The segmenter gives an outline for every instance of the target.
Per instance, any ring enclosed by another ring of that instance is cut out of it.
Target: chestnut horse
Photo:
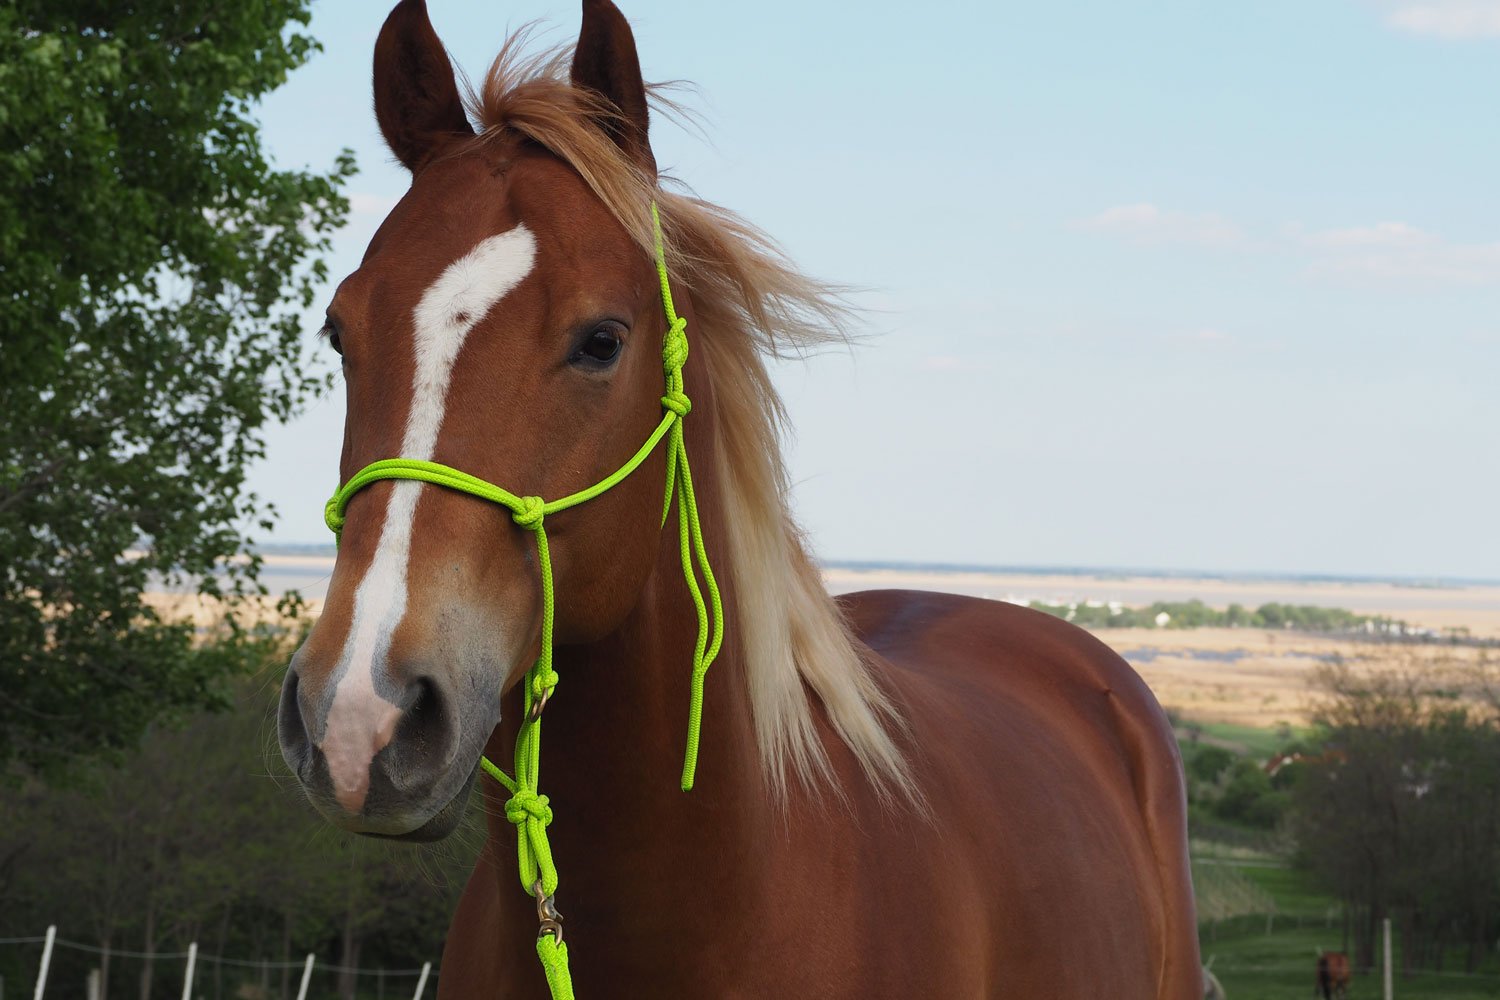
[[[503,761],[546,704],[547,746],[515,795],[481,775],[489,835],[448,933],[438,993],[443,998],[546,997],[532,878],[555,860],[574,985],[582,997],[1098,997],[1188,999],[1202,990],[1179,758],[1171,730],[1148,688],[1119,656],[1071,624],[1010,604],[929,593],[882,591],[831,599],[790,515],[768,356],[842,339],[846,318],[825,288],[795,272],[756,231],[727,211],[660,187],[648,136],[648,97],[628,23],[607,0],[587,0],[574,53],[521,60],[512,39],[466,108],[421,0],[402,0],[374,48],[375,112],[384,137],[413,180],[329,305],[326,333],[341,357],[348,392],[340,493],[329,509],[342,541],[322,616],[290,664],[278,718],[282,751],[314,803],[334,824],[365,834],[421,840],[446,836],[465,808],[481,756]],[[695,790],[682,791],[683,720],[715,642],[724,640],[705,687]],[[640,452],[639,466],[605,492],[563,509],[551,502],[604,481]],[[694,594],[711,594],[708,564],[722,589],[722,622],[701,624]],[[561,936],[549,918],[541,942]]]
[[[1322,952],[1318,954],[1314,995],[1330,1000],[1346,997],[1348,989],[1352,981],[1352,970],[1348,955],[1342,952]]]

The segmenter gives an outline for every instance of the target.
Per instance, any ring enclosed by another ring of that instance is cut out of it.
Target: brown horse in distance
[[[1324,952],[1318,955],[1314,995],[1330,1000],[1335,997],[1342,998],[1347,996],[1348,988],[1352,982],[1352,968],[1347,954],[1340,952]]]
[[[683,377],[693,407],[683,423],[708,553],[725,596],[724,646],[708,678],[696,789],[678,788],[696,625],[674,531],[661,529],[666,460],[659,448],[620,486],[546,520],[556,594],[555,665],[562,680],[548,705],[540,784],[556,814],[550,832],[575,986],[580,997],[1188,998],[1202,996],[1180,764],[1171,730],[1148,688],[1121,658],[1080,629],[1020,606],[932,593],[879,591],[831,600],[789,514],[768,356],[840,339],[846,319],[824,288],[793,270],[756,231],[726,211],[660,187],[648,137],[648,97],[628,23],[607,0],[587,0],[573,56],[522,60],[508,44],[467,111],[421,0],[402,0],[375,45],[374,86],[378,124],[413,181],[329,306],[327,332],[344,365],[348,408],[340,479],[381,458],[440,461],[523,495],[560,498],[616,471],[662,419],[664,309],[654,265],[650,203],[659,205],[673,295],[691,346]],[[338,826],[373,835],[432,840],[455,827],[482,754],[506,763],[522,716],[520,680],[543,646],[538,548],[505,508],[436,485],[384,479],[351,496],[324,613],[290,665],[279,717],[283,751],[315,805]],[[537,903],[516,883],[515,836],[499,785],[482,777],[489,836],[448,933],[438,989],[442,998],[547,997],[535,950]]]

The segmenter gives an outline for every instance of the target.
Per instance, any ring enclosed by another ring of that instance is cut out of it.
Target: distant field
[[[823,576],[833,593],[890,587],[939,590],[1014,601],[1036,600],[1052,603],[1117,601],[1133,608],[1158,602],[1183,602],[1197,599],[1219,609],[1235,602],[1251,608],[1271,602],[1341,608],[1365,615],[1386,615],[1428,628],[1469,627],[1475,635],[1500,638],[1500,584],[1385,582],[1369,580],[1315,580],[1265,578],[1235,579],[1215,577],[985,573],[924,571],[904,569],[828,567]]]
[[[1500,638],[1500,583],[1437,583],[1285,579],[1046,573],[994,573],[975,571],[936,571],[894,567],[863,567],[829,566],[824,569],[824,580],[832,593],[885,588],[929,589],[1020,602],[1117,601],[1127,606],[1146,606],[1158,601],[1178,602],[1198,599],[1219,609],[1235,602],[1252,608],[1270,602],[1343,608],[1364,615],[1386,615],[1430,628],[1468,627],[1477,635]],[[267,554],[262,575],[273,594],[294,587],[311,600],[323,598],[332,569],[333,557],[325,552]]]
[[[1299,729],[1308,723],[1309,679],[1317,667],[1336,658],[1359,661],[1451,649],[1361,642],[1313,636],[1289,630],[1243,629],[1100,629],[1095,634],[1126,657],[1150,684],[1159,701],[1187,721],[1203,724],[1202,737],[1260,755],[1273,751],[1278,728]],[[1500,638],[1500,584],[1423,585],[1406,582],[1199,578],[1167,576],[995,573],[884,568],[827,567],[823,577],[833,593],[882,588],[932,589],[1016,602],[1032,600],[1054,603],[1115,601],[1135,607],[1197,599],[1218,608],[1236,602],[1252,608],[1270,602],[1343,608],[1363,615],[1386,615],[1430,628],[1468,627],[1475,636]],[[319,614],[334,561],[330,554],[267,554],[262,578],[274,595],[292,587],[309,599],[309,612]],[[152,601],[172,617],[190,617],[205,627],[215,618],[215,610],[190,594],[161,594]]]

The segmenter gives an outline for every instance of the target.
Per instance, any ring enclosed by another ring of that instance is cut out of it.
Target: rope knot
[[[508,821],[518,826],[530,819],[538,820],[544,828],[551,824],[553,816],[548,797],[522,787],[505,803],[505,811]]]
[[[337,535],[341,534],[341,530],[345,521],[344,512],[340,509],[339,498],[336,494],[325,504],[325,525]]]
[[[544,516],[544,501],[538,496],[525,496],[517,498],[520,506],[512,514],[513,521],[520,527],[525,530],[537,531],[541,528]]]
[[[664,409],[676,414],[679,418],[684,417],[691,411],[692,405],[690,398],[681,390],[669,389],[666,395],[661,397],[661,402]]]
[[[560,678],[556,671],[548,667],[543,671],[539,671],[533,674],[530,679],[531,694],[534,701],[539,700],[548,695],[553,691],[559,682]]]
[[[686,318],[678,317],[671,321],[663,341],[663,367],[670,372],[679,372],[687,360],[689,347],[685,333]]]

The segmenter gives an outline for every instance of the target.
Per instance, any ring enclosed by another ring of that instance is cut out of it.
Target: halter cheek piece
[[[467,493],[509,509],[516,525],[535,534],[543,598],[541,652],[523,681],[524,713],[516,744],[514,781],[484,756],[479,765],[512,794],[505,806],[506,817],[518,827],[518,860],[522,887],[537,898],[540,926],[537,947],[554,1000],[573,1000],[560,916],[552,900],[559,881],[545,832],[553,817],[548,797],[538,792],[541,715],[560,678],[552,667],[554,602],[552,573],[544,520],[547,515],[582,504],[619,484],[649,456],[663,437],[668,438],[662,526],[676,495],[683,575],[694,604],[698,622],[690,690],[689,720],[681,787],[686,791],[693,787],[699,744],[704,677],[722,645],[723,617],[720,595],[704,547],[683,432],[683,418],[691,411],[691,401],[683,390],[682,368],[689,353],[684,320],[674,312],[656,203],[651,206],[661,299],[668,324],[662,348],[665,388],[662,420],[640,448],[617,472],[579,492],[549,502],[535,496],[518,496],[494,484],[440,463],[411,459],[383,459],[367,465],[341,486],[325,507],[325,523],[340,538],[349,499],[368,484],[385,479],[416,480]],[[704,576],[702,589],[695,568]]]

